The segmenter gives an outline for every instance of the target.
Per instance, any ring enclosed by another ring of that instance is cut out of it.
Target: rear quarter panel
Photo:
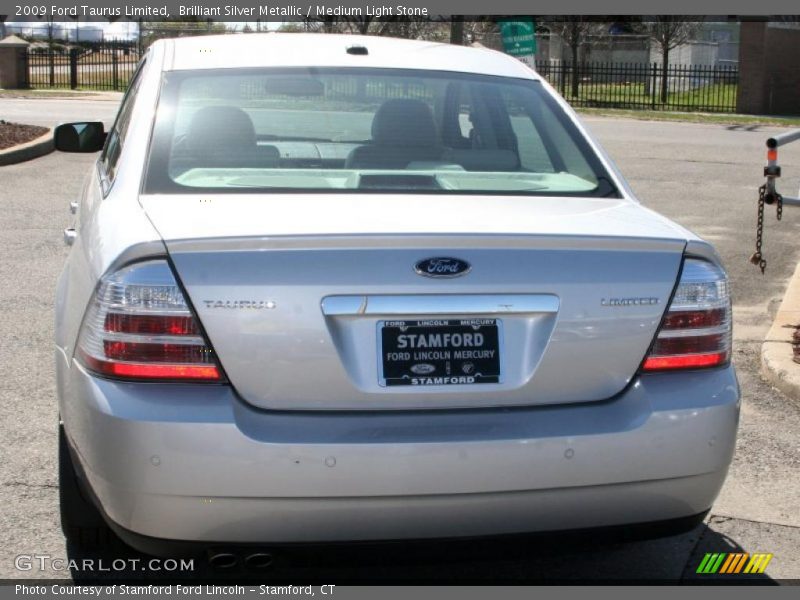
[[[100,277],[113,266],[132,260],[141,255],[144,247],[149,252],[166,254],[159,236],[139,203],[138,197],[151,128],[159,91],[165,47],[165,43],[155,43],[146,55],[142,83],[137,94],[128,135],[118,165],[116,178],[110,187],[101,183],[101,170],[98,163],[93,164],[87,174],[80,196],[76,224],[77,238],[69,253],[56,288],[55,343],[67,360],[71,358],[84,314]]]

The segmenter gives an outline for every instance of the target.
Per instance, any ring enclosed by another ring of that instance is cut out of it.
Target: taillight
[[[731,344],[731,308],[726,275],[718,266],[703,260],[689,258],[685,261],[680,281],[667,312],[664,317],[655,342],[643,365],[644,371],[660,371],[682,369],[694,369],[724,365],[730,360]]]
[[[101,282],[84,321],[77,349],[78,358],[89,370],[105,376],[126,379],[220,381],[222,377],[211,348],[204,338],[201,330],[167,262],[163,260],[152,260],[131,265],[104,277]]]

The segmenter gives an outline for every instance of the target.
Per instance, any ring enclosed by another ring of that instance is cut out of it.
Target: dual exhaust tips
[[[223,551],[216,551],[208,553],[208,561],[212,568],[220,570],[225,570],[232,569],[242,563],[246,568],[254,570],[263,570],[271,567],[274,561],[274,557],[271,553],[265,552],[255,552],[250,554],[242,555],[233,552]]]

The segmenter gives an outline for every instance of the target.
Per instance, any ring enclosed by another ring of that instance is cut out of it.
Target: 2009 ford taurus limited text
[[[73,244],[57,292],[56,354],[61,428],[62,524],[75,544],[108,524],[130,543],[151,552],[186,542],[209,545],[460,537],[659,523],[677,530],[701,519],[720,490],[733,454],[740,396],[731,358],[731,311],[726,274],[710,244],[640,205],[615,167],[566,104],[541,77],[516,59],[490,50],[365,37],[264,34],[164,40],[152,44],[133,79],[110,132],[99,123],[66,124],[57,129],[56,144],[62,151],[102,152],[87,177],[67,240]]]

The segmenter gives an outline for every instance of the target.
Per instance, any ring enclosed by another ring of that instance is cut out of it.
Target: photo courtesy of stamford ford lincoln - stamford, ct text
[[[399,0],[184,0],[0,0],[0,597],[95,597],[464,600],[660,596],[750,598],[757,586],[779,596],[800,585],[800,4],[795,0],[560,0]]]

